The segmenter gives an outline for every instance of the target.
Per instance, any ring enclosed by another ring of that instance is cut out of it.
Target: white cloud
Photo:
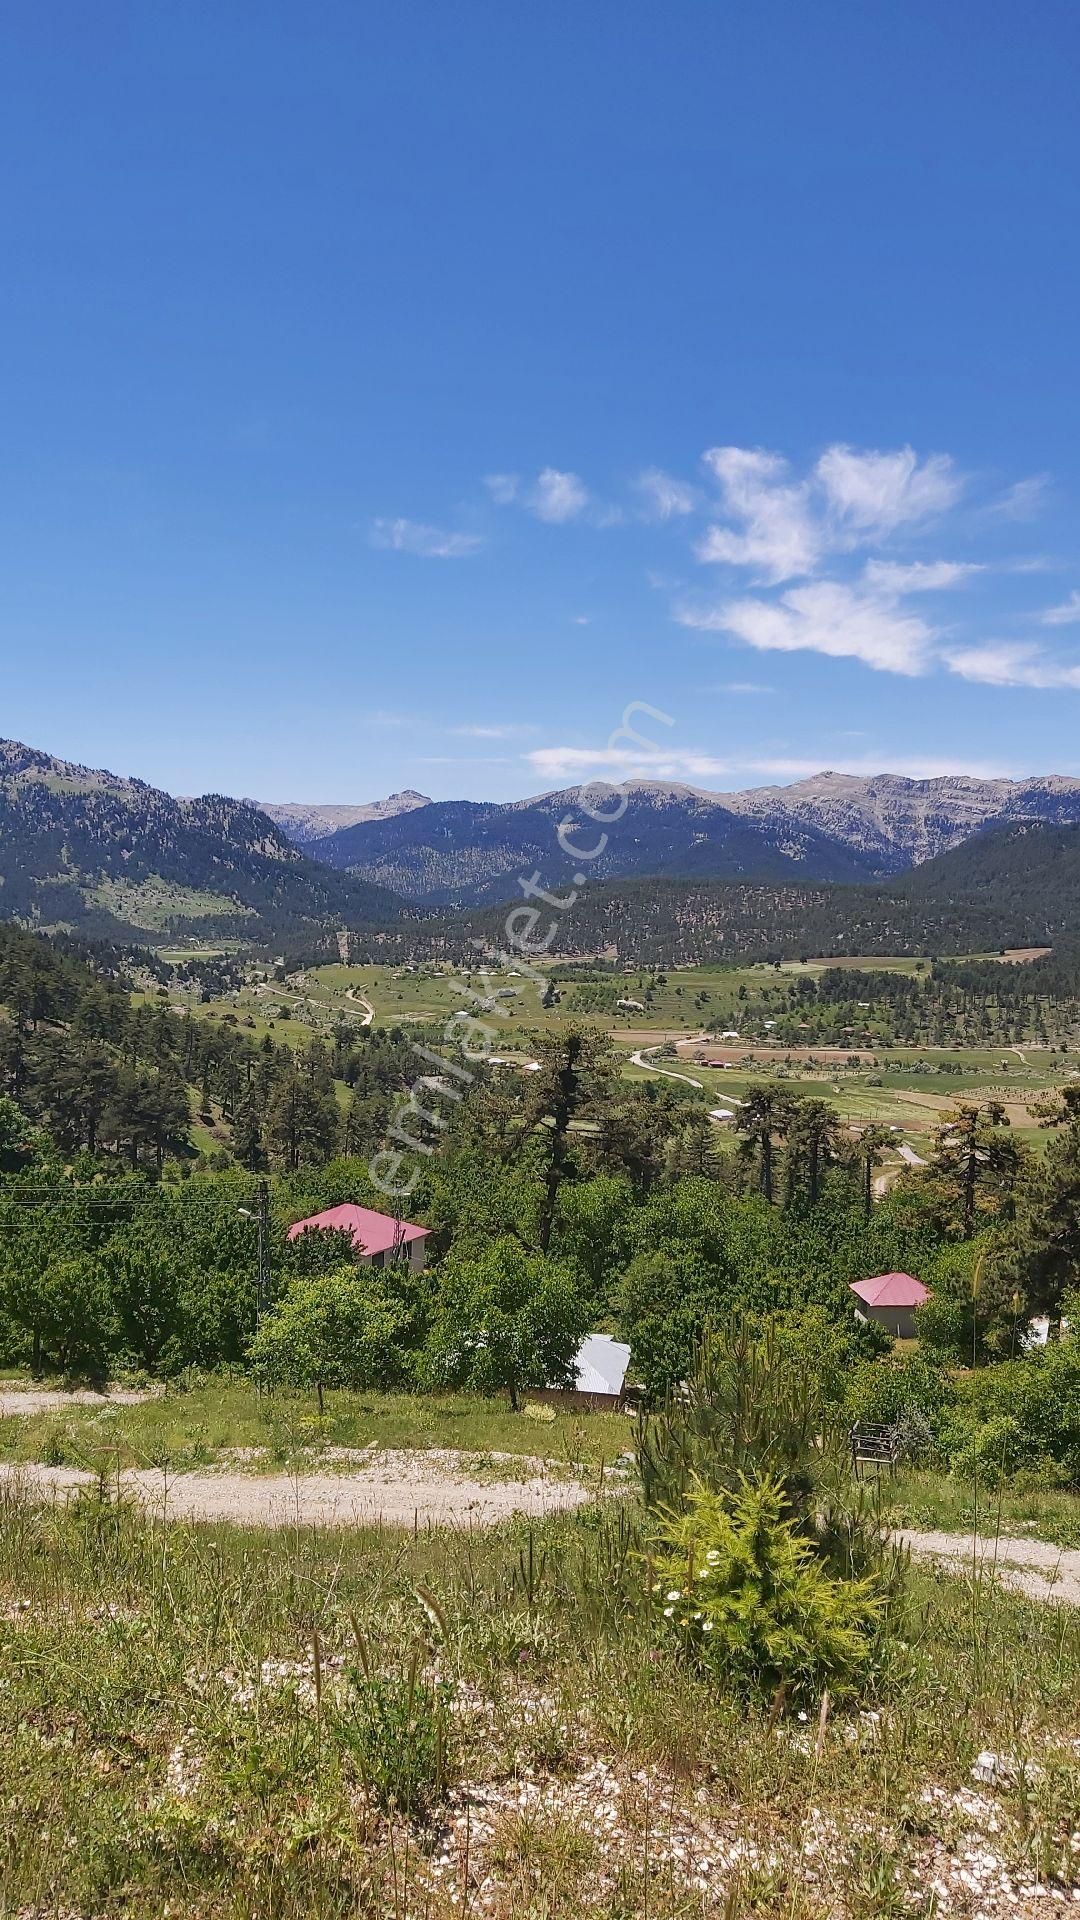
[[[1074,590],[1064,603],[1045,610],[1041,616],[1041,624],[1049,626],[1056,626],[1080,623],[1080,590]]]
[[[768,695],[773,693],[774,689],[770,686],[763,684],[745,681],[733,681],[722,683],[710,691],[735,695]]]
[[[900,527],[946,511],[959,498],[963,483],[948,455],[931,455],[921,463],[911,446],[889,453],[859,450],[841,444],[828,448],[818,461],[815,472],[836,522],[860,535],[882,536]]]
[[[786,483],[787,464],[780,456],[760,449],[729,447],[710,448],[703,457],[704,463],[720,484],[723,507],[740,527],[711,526],[696,547],[697,557],[706,563],[719,562],[753,569],[756,579],[769,584],[812,571],[822,551],[822,534],[810,511],[806,485]]]
[[[485,476],[484,484],[488,489],[493,500],[500,505],[512,504],[518,496],[520,482],[517,474],[497,473]]]
[[[710,448],[703,456],[704,465],[719,483],[724,520],[710,527],[695,549],[700,561],[749,568],[760,583],[774,584],[814,572],[824,554],[879,543],[900,528],[946,512],[958,499],[964,484],[947,455],[933,455],[921,461],[910,446],[892,452],[862,451],[839,444],[827,448],[806,478],[793,479],[787,461],[772,451],[731,446]]]
[[[649,517],[662,521],[690,514],[696,510],[700,496],[695,488],[657,468],[650,468],[641,473],[637,482],[638,489],[643,496]]]
[[[501,723],[499,724],[463,724],[451,726],[447,731],[453,735],[481,739],[505,739],[536,732],[534,725],[521,723]]]
[[[643,779],[662,781],[683,781],[722,776],[731,772],[734,764],[699,749],[644,751],[634,756],[621,747],[581,748],[566,746],[553,746],[532,750],[523,757],[539,776],[550,781],[580,781],[589,777],[602,775],[616,780]]]
[[[1040,509],[1050,481],[1049,474],[1039,474],[1024,479],[1011,485],[987,510],[992,515],[1019,521],[1028,521],[1034,518]]]
[[[913,779],[929,779],[958,775],[984,779],[1013,777],[1013,769],[998,764],[961,758],[892,754],[886,750],[870,756],[831,759],[827,770],[820,759],[778,757],[747,763],[748,770],[780,779],[802,780],[825,771],[861,777],[869,777],[886,773]]]
[[[605,778],[617,782],[646,780],[694,784],[722,780],[721,794],[761,781],[799,780],[821,773],[827,764],[821,756],[813,759],[773,752],[726,760],[700,748],[657,748],[654,754],[632,759],[623,750],[610,747],[586,748],[555,746],[539,748],[523,757],[540,779],[552,784],[582,784],[591,779]],[[881,753],[828,760],[829,771],[866,777],[886,771],[916,780],[961,774],[979,778],[1009,777],[1012,768],[962,757]]]
[[[371,542],[373,546],[427,558],[453,558],[468,557],[480,551],[484,544],[483,539],[477,535],[449,531],[403,518],[376,518],[372,525]]]
[[[549,467],[541,472],[529,498],[531,509],[539,519],[552,524],[563,524],[578,517],[589,503],[588,491],[581,479],[574,473]]]
[[[921,592],[944,590],[960,584],[972,575],[983,570],[979,564],[942,561],[901,564],[887,561],[869,560],[863,571],[863,583],[874,592],[894,597]]]
[[[684,626],[727,633],[760,651],[814,651],[831,657],[859,659],[874,669],[912,676],[928,671],[935,631],[914,614],[903,612],[893,601],[865,593],[838,582],[823,581],[789,589],[777,603],[746,597],[710,610],[676,609],[675,618]]]
[[[945,662],[950,671],[966,680],[996,687],[1022,687],[1038,689],[1080,689],[1080,666],[1053,661],[1032,643],[988,642],[980,645],[953,650],[945,655]]]

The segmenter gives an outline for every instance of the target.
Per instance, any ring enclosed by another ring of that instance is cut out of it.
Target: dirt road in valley
[[[703,1083],[689,1075],[656,1065],[644,1057],[644,1050],[638,1049],[631,1053],[630,1058],[632,1063],[640,1068],[690,1085],[698,1090],[702,1090]]]

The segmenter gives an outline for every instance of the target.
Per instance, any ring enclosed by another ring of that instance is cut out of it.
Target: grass
[[[880,1486],[884,1512],[891,1525],[971,1534],[977,1525],[981,1535],[1040,1539],[1068,1549],[1080,1549],[1080,1496],[1066,1491],[1022,1491],[1014,1488],[980,1489],[977,1496],[971,1481],[931,1472],[902,1473],[893,1480],[884,1477]]]
[[[518,1521],[488,1535],[293,1531],[274,1535],[181,1525],[166,1531],[92,1498],[69,1510],[31,1507],[11,1493],[0,1497],[0,1911],[299,1920],[299,1916],[445,1920],[453,1913],[521,1920],[685,1920],[705,1914],[819,1920],[842,1911],[853,1920],[932,1912],[931,1876],[952,1890],[952,1911],[1022,1911],[997,1889],[1066,1888],[1071,1872],[1068,1837],[1080,1824],[1074,1750],[1080,1650],[1076,1620],[980,1583],[911,1574],[904,1662],[868,1715],[823,1715],[819,1726],[739,1705],[655,1637],[627,1503],[529,1527]],[[999,1825],[993,1835],[970,1829],[965,1791],[982,1752],[1000,1756],[1000,1777],[980,1792]],[[996,1866],[974,1905],[959,1876],[991,1851]],[[418,1811],[412,1819],[386,1812],[396,1782]],[[440,1698],[447,1701],[446,1742],[435,1738]]]
[[[613,1462],[630,1444],[630,1421],[615,1414],[579,1415],[557,1411],[553,1419],[511,1413],[505,1403],[468,1395],[365,1395],[326,1391],[324,1417],[320,1422],[316,1397],[282,1391],[259,1396],[247,1382],[210,1379],[186,1391],[172,1391],[138,1404],[103,1408],[72,1405],[54,1411],[0,1418],[0,1456],[6,1460],[95,1467],[108,1460],[112,1467],[169,1463],[176,1469],[207,1465],[239,1449],[256,1451],[264,1471],[312,1460],[312,1450],[323,1447],[448,1448],[475,1454],[506,1453],[596,1467]]]

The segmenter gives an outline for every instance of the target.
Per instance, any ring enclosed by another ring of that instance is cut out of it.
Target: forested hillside
[[[395,914],[398,903],[386,892],[316,865],[299,852],[255,805],[216,794],[182,801],[139,781],[61,761],[12,741],[0,743],[0,916],[43,926],[76,927],[88,934],[143,939],[148,932],[268,938],[281,929],[319,922],[350,925]]]
[[[343,1026],[326,1043],[314,1036],[302,1049],[255,1038],[233,1017],[211,1022],[169,1009],[167,992],[139,1001],[122,985],[109,952],[70,942],[65,949],[16,927],[0,924],[0,1089],[67,1154],[120,1160],[134,1172],[159,1173],[167,1157],[189,1166],[196,1159],[192,1133],[200,1128],[204,1152],[221,1165],[236,1163],[250,1171],[325,1161],[338,1151],[369,1151],[382,1136],[393,1096],[414,1077],[415,1067],[404,1036]],[[144,968],[149,956],[128,954],[126,962]]]
[[[884,885],[809,885],[656,877],[582,887],[572,906],[544,921],[535,938],[554,925],[549,957],[609,954],[623,964],[648,967],[814,956],[958,954],[1027,946],[1059,946],[1080,933],[1080,829],[1036,826],[1025,823],[981,834]],[[499,949],[506,946],[506,907],[419,918],[358,943],[357,952],[468,961],[478,940]]]

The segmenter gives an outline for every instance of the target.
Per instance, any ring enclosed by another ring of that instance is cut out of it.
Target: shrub
[[[847,1411],[850,1421],[867,1424],[902,1424],[906,1421],[919,1423],[919,1430],[936,1438],[955,1396],[954,1388],[946,1372],[919,1354],[911,1354],[900,1360],[871,1361],[856,1367],[851,1375],[847,1397]]]
[[[361,1665],[347,1669],[349,1691],[345,1705],[333,1713],[335,1730],[353,1758],[367,1794],[385,1811],[396,1810],[407,1817],[423,1816],[449,1783],[448,1754],[452,1690],[446,1682],[430,1682],[420,1673],[420,1652],[417,1648],[407,1669],[387,1675],[376,1674],[363,1656]]]
[[[884,1590],[874,1575],[845,1580],[830,1575],[788,1513],[782,1489],[774,1479],[744,1479],[733,1496],[700,1489],[690,1495],[682,1512],[665,1518],[658,1535],[664,1551],[656,1564],[662,1620],[695,1658],[739,1693],[772,1695],[782,1685],[789,1702],[815,1698],[827,1687],[837,1698],[856,1692],[872,1670],[884,1609]]]
[[[1022,1358],[981,1369],[966,1377],[958,1390],[954,1408],[942,1435],[942,1445],[956,1471],[996,1477],[1032,1474],[1039,1484],[1080,1487],[1080,1339],[1069,1337]]]

